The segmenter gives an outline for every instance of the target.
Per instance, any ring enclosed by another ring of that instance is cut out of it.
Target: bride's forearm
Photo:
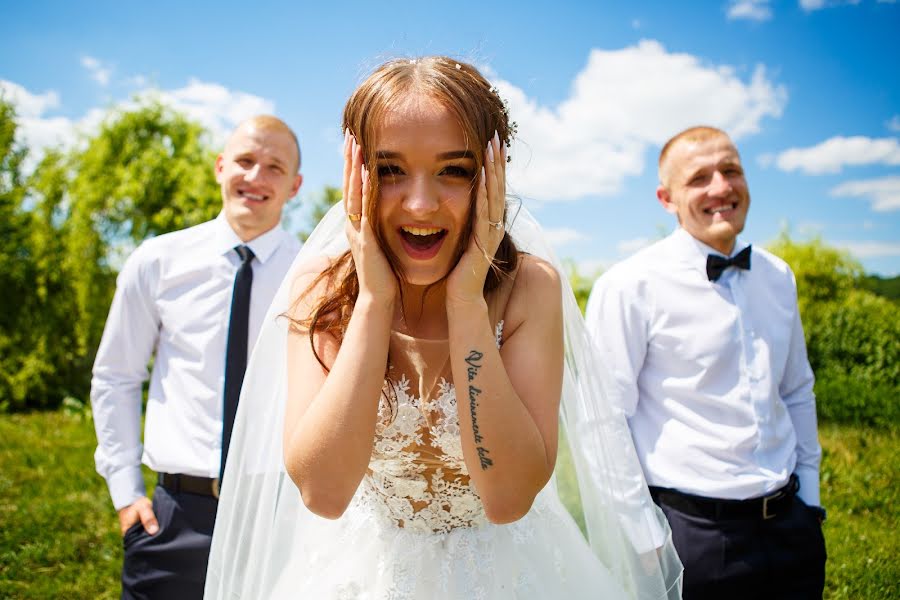
[[[451,365],[457,394],[457,403],[464,458],[471,478],[479,492],[488,518],[499,523],[517,520],[529,510],[534,498],[546,483],[553,469],[540,431],[512,384],[502,361],[490,323],[486,303],[478,306],[449,307]]]
[[[367,469],[373,447],[378,405],[383,383],[388,350],[390,327],[394,307],[359,299],[332,367],[320,389],[291,429],[286,429],[285,462],[288,473],[299,489],[307,507],[319,515],[330,518],[339,517],[347,507]]]

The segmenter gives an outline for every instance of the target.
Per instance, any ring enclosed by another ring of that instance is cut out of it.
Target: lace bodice
[[[447,532],[458,527],[475,527],[487,523],[481,501],[470,479],[463,456],[458,418],[456,391],[450,371],[448,342],[444,340],[421,340],[393,332],[391,343],[391,365],[380,403],[373,451],[368,470],[356,498],[356,505],[371,511],[401,527],[424,532]],[[502,342],[502,320],[495,331],[498,348]]]

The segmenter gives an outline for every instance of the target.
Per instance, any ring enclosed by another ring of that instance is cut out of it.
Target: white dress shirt
[[[596,346],[606,393],[625,410],[648,484],[712,498],[745,499],[763,495],[784,486],[793,472],[801,483],[799,495],[809,505],[819,505],[819,465],[822,452],[818,442],[813,377],[807,357],[793,274],[785,262],[764,250],[753,247],[750,271],[729,267],[717,282],[709,281],[705,271],[707,254],[718,253],[679,228],[673,234],[612,267],[595,282],[586,310],[586,322]],[[738,240],[732,256],[748,245]]]
[[[155,471],[209,477],[218,477],[222,439],[225,356],[234,278],[241,261],[234,248],[242,243],[221,213],[216,219],[197,226],[152,238],[141,244],[127,260],[118,277],[117,286],[93,369],[91,399],[98,444],[95,456],[97,470],[106,480],[117,511],[146,494],[140,467],[141,461]],[[252,350],[267,309],[301,244],[278,226],[246,244],[254,252],[248,343]],[[148,379],[148,363],[155,353],[147,401],[144,436],[141,443],[142,383]]]

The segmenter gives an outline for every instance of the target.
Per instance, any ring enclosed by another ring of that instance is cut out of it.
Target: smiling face
[[[299,159],[295,140],[288,131],[270,127],[259,127],[251,120],[239,126],[229,139],[223,151],[216,160],[215,167],[216,178],[221,188],[225,216],[232,228],[243,241],[247,242],[270,230],[279,223],[284,204],[297,193],[303,179],[297,172]]]
[[[660,185],[657,191],[658,200],[668,212],[676,215],[682,228],[695,238],[725,255],[729,255],[733,249],[736,237],[743,230],[750,203],[749,191],[737,150],[726,135],[716,135],[699,141],[686,139],[675,142],[660,166]]]
[[[414,285],[429,285],[445,278],[459,260],[461,241],[468,235],[470,212],[477,167],[473,149],[467,145],[464,131],[454,114],[443,105],[427,96],[412,94],[407,101],[387,113],[376,135],[376,165],[372,171],[377,173],[379,192],[377,210],[383,241],[398,261],[408,283]]]

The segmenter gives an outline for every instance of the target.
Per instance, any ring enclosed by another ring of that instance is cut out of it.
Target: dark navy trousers
[[[126,531],[123,539],[124,555],[122,574],[122,600],[202,600],[208,559],[218,500],[211,496],[204,496],[181,492],[173,493],[158,485],[154,492],[152,504],[161,529],[151,537],[140,522]]]
[[[712,519],[683,512],[662,502],[658,502],[669,521],[675,546],[684,566],[683,600],[821,600],[824,586],[826,554],[824,538],[817,514],[795,496],[789,511],[768,520],[758,518]]]

